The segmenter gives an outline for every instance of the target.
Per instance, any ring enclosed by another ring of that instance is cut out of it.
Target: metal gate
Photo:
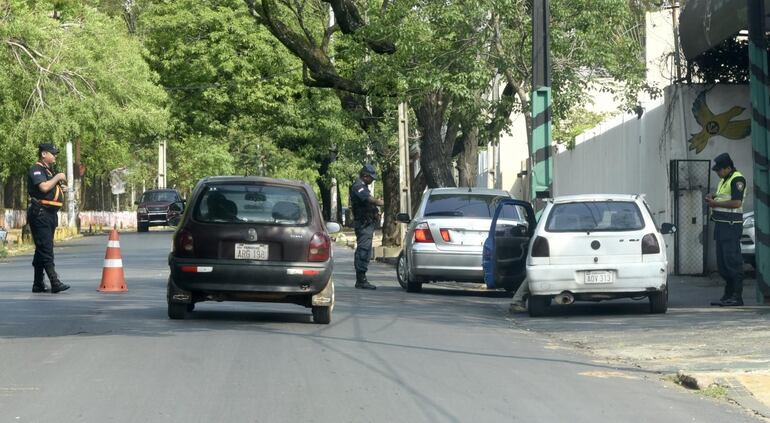
[[[675,234],[674,263],[675,275],[701,275],[706,273],[706,268],[708,249],[708,230],[709,226],[708,209],[703,198],[709,192],[711,175],[710,166],[711,162],[707,160],[672,160],[670,164],[671,188],[674,200],[674,220],[678,229]]]

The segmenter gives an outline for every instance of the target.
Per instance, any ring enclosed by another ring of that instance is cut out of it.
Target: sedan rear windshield
[[[506,197],[487,195],[456,193],[458,194],[432,194],[427,201],[424,217],[454,217],[477,218],[492,218],[498,201]],[[517,211],[514,207],[505,207],[502,212],[501,219],[519,220],[519,215]]]
[[[309,218],[309,208],[304,194],[301,190],[288,187],[245,184],[219,184],[207,186],[197,203],[193,212],[194,219],[201,222],[216,223],[230,222],[239,223],[255,223],[285,225],[307,225]]]
[[[599,201],[595,202],[578,202],[553,205],[545,229],[550,232],[590,232],[613,231],[631,231],[643,229],[645,225],[642,215],[636,203],[632,202]]]

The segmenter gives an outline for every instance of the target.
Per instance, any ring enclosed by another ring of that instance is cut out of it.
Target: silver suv
[[[423,283],[435,281],[483,282],[482,255],[483,245],[488,235],[492,219],[498,200],[512,198],[507,191],[476,188],[439,188],[426,190],[416,214],[413,218],[406,214],[398,214],[397,221],[409,224],[403,242],[404,247],[398,259],[397,275],[400,286],[409,292],[420,292]],[[507,215],[501,218],[513,222],[524,222],[516,208],[511,208]]]

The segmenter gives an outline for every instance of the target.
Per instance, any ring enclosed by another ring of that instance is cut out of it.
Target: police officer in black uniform
[[[383,201],[373,197],[368,187],[376,178],[375,168],[370,164],[365,164],[360,171],[359,177],[350,188],[350,202],[353,215],[356,238],[356,248],[354,258],[354,265],[356,272],[356,280],[355,287],[361,289],[376,289],[376,286],[368,282],[366,275],[371,254],[374,231],[380,216],[378,206],[384,205]]]
[[[59,151],[54,145],[45,143],[38,146],[38,160],[28,171],[28,191],[30,199],[27,214],[27,219],[36,248],[32,264],[34,268],[34,277],[32,293],[49,292],[44,282],[44,272],[48,274],[52,294],[69,289],[70,286],[61,282],[55,270],[54,257],[54,235],[58,222],[57,212],[63,205],[63,187],[66,183],[66,177],[64,173],[55,174],[52,169]]]
[[[743,227],[743,201],[746,189],[746,180],[740,172],[736,170],[732,160],[726,152],[716,157],[712,169],[719,175],[720,179],[716,193],[707,195],[706,202],[711,210],[711,220],[715,223],[714,237],[716,244],[716,254],[719,273],[726,281],[724,294],[720,300],[710,303],[716,306],[742,306],[743,264],[740,243]]]

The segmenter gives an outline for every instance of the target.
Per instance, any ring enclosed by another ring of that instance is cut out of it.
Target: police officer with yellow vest
[[[725,279],[726,283],[724,294],[720,300],[710,303],[716,306],[742,306],[743,264],[740,243],[743,227],[743,201],[747,187],[746,180],[740,172],[736,170],[732,160],[726,152],[716,157],[712,168],[721,178],[715,195],[710,194],[706,196],[706,202],[711,210],[711,220],[715,223],[714,237],[716,244],[716,254],[719,273]]]
[[[64,173],[54,174],[52,169],[59,151],[54,145],[45,143],[38,146],[38,160],[28,171],[28,193],[30,198],[27,219],[36,248],[32,264],[34,268],[34,277],[32,293],[49,292],[44,282],[44,272],[48,274],[52,294],[69,289],[70,286],[61,282],[55,270],[54,257],[54,236],[55,230],[58,225],[58,211],[63,205],[63,191],[62,186],[66,186],[66,177]]]

